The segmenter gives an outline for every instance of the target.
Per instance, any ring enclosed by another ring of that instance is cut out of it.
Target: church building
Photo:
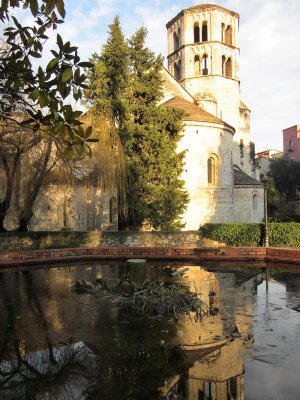
[[[240,99],[239,60],[239,14],[217,5],[202,4],[183,10],[167,23],[168,53],[168,70],[162,71],[164,82],[164,98],[162,104],[168,107],[183,109],[187,115],[183,118],[184,130],[178,151],[185,151],[185,165],[183,176],[190,200],[185,213],[182,218],[186,230],[194,230],[208,222],[261,222],[263,218],[263,185],[257,180],[254,145],[251,141],[250,132],[250,110]]]

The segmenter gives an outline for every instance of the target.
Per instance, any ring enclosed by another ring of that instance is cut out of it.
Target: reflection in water
[[[159,399],[244,400],[244,371],[245,359],[252,357],[253,349],[254,324],[253,320],[256,308],[258,286],[262,281],[262,275],[259,270],[252,269],[245,272],[239,269],[221,270],[191,266],[183,276],[169,278],[162,267],[142,266],[93,265],[84,267],[79,265],[72,267],[50,268],[0,273],[0,400],[32,399],[41,400],[87,399]],[[193,313],[187,315],[166,317],[140,317],[118,309],[112,301],[99,295],[78,295],[73,289],[77,279],[94,280],[98,278],[119,278],[126,273],[139,285],[146,279],[159,280],[170,280],[188,286],[209,307],[210,313],[199,320]]]

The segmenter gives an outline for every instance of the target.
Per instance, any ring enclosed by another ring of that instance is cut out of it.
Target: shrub
[[[260,246],[262,243],[262,224],[231,223],[226,223],[214,224],[208,223],[200,227],[199,232],[201,236],[210,239],[225,243],[228,246]]]
[[[276,247],[300,247],[300,223],[293,222],[281,223],[274,223],[269,223],[269,235],[270,245]]]
[[[288,214],[284,215],[277,215],[271,218],[271,221],[274,222],[300,222],[300,215],[296,214]]]
[[[265,231],[264,224],[231,223],[215,224],[211,224],[209,223],[202,226],[199,231],[201,237],[218,241],[219,242],[223,242],[228,246],[249,246],[254,247],[263,245],[264,241],[264,233]],[[300,247],[300,223],[292,222],[282,223],[284,222],[273,222],[268,224],[269,238],[269,245],[273,247]]]

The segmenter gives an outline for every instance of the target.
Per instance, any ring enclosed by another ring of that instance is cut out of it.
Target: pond
[[[85,264],[0,270],[0,400],[33,399],[37,400],[148,399],[246,400],[299,399],[300,387],[299,371],[300,349],[300,268],[295,266],[292,270],[258,268],[254,266],[182,265],[160,264],[130,265],[125,263]],[[78,280],[86,279],[93,282],[97,279],[117,280],[125,276],[129,277],[139,287],[147,280],[162,283],[176,284],[196,293],[207,309],[203,314],[192,312],[181,315],[177,313],[148,315],[121,307],[113,296],[105,295],[100,291],[81,294],[74,289]],[[185,269],[183,274],[173,273]]]

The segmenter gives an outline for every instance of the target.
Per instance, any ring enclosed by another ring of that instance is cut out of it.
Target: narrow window
[[[199,55],[196,55],[194,58],[194,66],[195,76],[200,76],[200,59]]]
[[[226,59],[224,55],[222,57],[222,75],[225,75],[225,67]]]
[[[212,155],[208,158],[207,163],[207,172],[208,184],[210,185],[217,186],[218,184],[218,160],[216,156],[214,155]]]
[[[255,193],[252,198],[253,208],[253,210],[257,210],[258,208],[258,201],[257,196]]]
[[[204,54],[202,60],[202,75],[208,75],[208,55],[206,54]]]
[[[177,33],[175,31],[173,34],[173,51],[177,51],[179,48],[179,37]]]
[[[289,145],[288,150],[293,151],[294,149],[294,141],[293,140],[289,140]]]
[[[228,59],[225,64],[225,75],[226,77],[230,77],[231,79],[232,75],[232,63],[231,58],[228,58]]]
[[[225,33],[225,44],[230,45],[232,45],[232,29],[230,25],[229,24],[226,28]]]
[[[207,21],[204,21],[202,24],[202,42],[204,42],[208,41],[208,32]]]
[[[179,81],[180,79],[181,81],[181,60],[179,60],[177,64],[176,62],[174,65],[174,75],[175,79]]]
[[[199,23],[197,22],[195,23],[194,24],[194,43],[196,43],[200,42],[200,34]]]
[[[225,25],[223,22],[221,25],[221,41],[224,42],[224,37]]]

